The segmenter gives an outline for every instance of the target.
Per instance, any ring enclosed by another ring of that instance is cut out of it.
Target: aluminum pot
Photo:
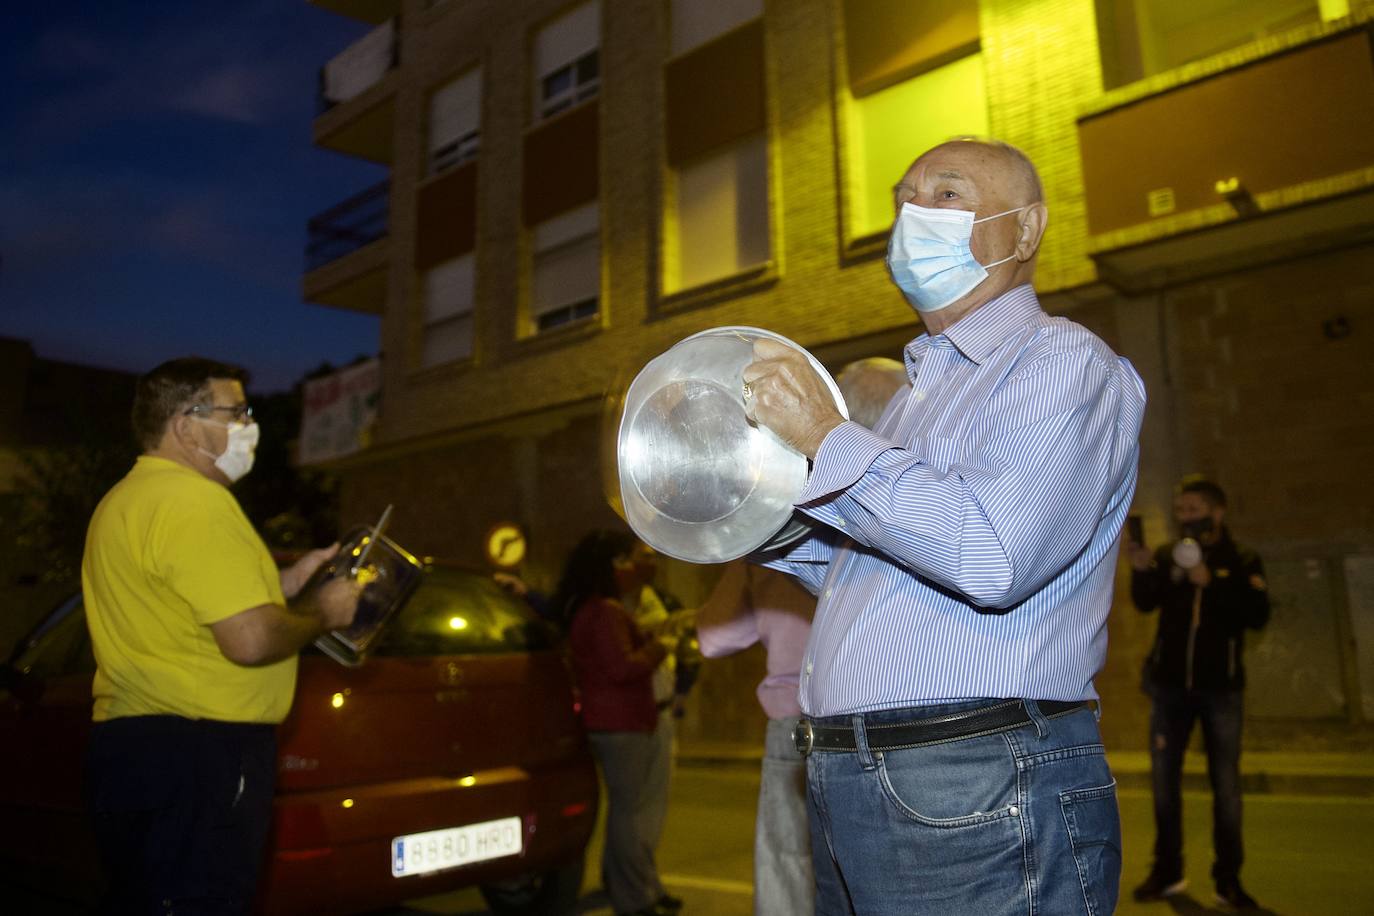
[[[782,546],[806,534],[807,526],[794,516],[793,504],[806,486],[808,459],[766,429],[747,420],[744,408],[742,370],[754,360],[753,343],[760,338],[775,340],[802,352],[830,389],[840,414],[848,416],[842,395],[826,369],[809,352],[780,335],[759,328],[732,326],[709,329],[686,338],[647,364],[627,389],[617,442],[618,475],[625,518],[641,539],[665,555],[696,563],[722,563],[761,549]]]

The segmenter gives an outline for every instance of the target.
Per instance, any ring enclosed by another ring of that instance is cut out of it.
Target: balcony
[[[1258,43],[1110,92],[1079,119],[1078,128],[1088,215],[1088,251],[1104,280],[1127,292],[1137,293],[1374,238],[1374,82],[1374,58],[1368,21],[1353,26],[1346,22],[1308,26],[1280,39]]]
[[[317,215],[308,222],[303,293],[305,300],[335,307],[378,314],[384,310],[386,298],[387,256],[387,240],[389,224],[389,181],[383,181]]]
[[[383,22],[329,61],[320,71],[317,99],[318,114],[314,126],[314,141],[316,145],[381,163],[390,163],[394,120],[395,72],[400,60],[399,19],[392,18]]]

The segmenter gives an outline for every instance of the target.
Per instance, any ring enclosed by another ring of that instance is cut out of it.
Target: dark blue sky
[[[0,237],[0,335],[29,340],[43,357],[142,372],[169,357],[193,353],[243,364],[254,374],[250,389],[261,393],[284,389],[324,361],[340,364],[378,349],[378,319],[300,301],[305,225],[309,217],[386,176],[381,167],[311,147],[318,68],[368,28],[294,0],[256,0],[217,4],[78,0],[68,3],[7,5],[0,28]]]

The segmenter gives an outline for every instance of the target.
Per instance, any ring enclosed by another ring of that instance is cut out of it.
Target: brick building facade
[[[1232,527],[1271,562],[1275,623],[1251,644],[1250,741],[1268,747],[1302,737],[1334,746],[1369,746],[1374,707],[1374,485],[1360,471],[1374,460],[1374,64],[1369,45],[1374,4],[1291,0],[1213,5],[1211,22],[1171,21],[1151,0],[709,0],[460,0],[362,3],[316,0],[318,6],[378,23],[369,49],[350,49],[324,69],[327,103],[314,128],[316,144],[388,165],[382,225],[316,262],[304,277],[308,301],[382,314],[383,403],[370,448],[340,463],[345,521],[370,518],[394,502],[393,534],[414,551],[481,563],[483,535],[498,521],[516,521],[529,533],[528,580],[551,587],[564,552],[590,527],[623,524],[608,505],[605,394],[623,386],[646,361],[689,334],[718,325],[765,326],[803,344],[833,369],[858,356],[895,355],[920,327],[883,269],[885,191],[924,147],[957,133],[986,133],[1022,147],[1042,171],[1050,219],[1036,282],[1047,310],[1081,321],[1134,363],[1150,389],[1137,505],[1152,543],[1165,538],[1173,481],[1189,470],[1214,474],[1232,494]],[[1144,734],[1145,703],[1135,684],[1155,626],[1120,595],[1112,614],[1109,664],[1099,679],[1109,743],[1136,747]],[[753,655],[708,665],[683,740],[733,740],[762,730],[752,691],[762,660]],[[670,562],[664,578],[688,604],[705,596],[715,571]],[[379,61],[367,85],[349,87],[347,69],[370,53]],[[1174,59],[1202,31],[1216,47]],[[346,206],[316,227],[326,236],[349,216]]]

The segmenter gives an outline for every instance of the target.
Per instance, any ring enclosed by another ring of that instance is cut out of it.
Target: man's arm
[[[850,422],[833,429],[823,442],[801,508],[810,516],[987,608],[1010,608],[1034,593],[1075,559],[1091,542],[1104,514],[1120,499],[1130,499],[1135,454],[1117,454],[1127,447],[1117,429],[1133,411],[1125,398],[1144,400],[1132,374],[1107,363],[1083,347],[1050,354],[1002,384],[959,440],[916,442],[904,449]]]
[[[1258,555],[1249,551],[1239,552],[1237,565],[1228,577],[1212,575],[1207,587],[1217,595],[1211,604],[1233,619],[1234,623],[1241,627],[1258,630],[1264,627],[1269,620],[1271,608],[1262,563]]]
[[[745,649],[758,642],[759,636],[756,619],[749,596],[749,567],[744,561],[734,561],[727,566],[710,595],[697,611],[697,632],[701,654],[709,658],[723,657]]]
[[[1152,555],[1148,555],[1143,567],[1136,565],[1134,559],[1131,574],[1130,586],[1132,602],[1141,613],[1150,613],[1162,605],[1167,591],[1170,560],[1164,548],[1160,548]]]
[[[1247,600],[1245,607],[1244,626],[1257,630],[1262,629],[1270,620],[1271,606],[1262,562],[1258,554],[1251,554],[1246,565]]]
[[[339,548],[340,543],[336,542],[330,546],[309,551],[295,563],[282,569],[279,576],[283,594],[289,600],[294,599],[318,568],[334,556]]]
[[[750,556],[750,562],[784,573],[792,577],[813,595],[819,595],[840,537],[834,530],[823,525],[813,525],[810,532],[783,553],[757,553]]]
[[[352,579],[345,577],[330,580],[317,589],[295,609],[273,604],[259,605],[211,624],[211,631],[222,654],[230,661],[243,666],[267,665],[292,656],[327,630],[346,628],[352,622],[361,588]]]

